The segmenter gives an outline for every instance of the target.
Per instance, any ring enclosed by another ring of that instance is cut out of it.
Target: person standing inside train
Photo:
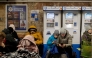
[[[25,35],[32,35],[33,36],[37,46],[38,46],[40,56],[44,55],[43,54],[43,40],[42,36],[40,32],[37,32],[37,30],[36,26],[32,25],[31,25],[28,30],[27,34]]]
[[[82,36],[81,41],[81,56],[84,58],[91,58],[91,41],[92,37],[91,39],[92,34],[91,36],[92,32],[92,28],[89,26],[85,26],[85,30],[86,29]]]
[[[57,47],[59,52],[61,56],[61,58],[69,58],[67,57],[72,58],[72,47],[71,49],[72,43],[72,39],[73,37],[69,34],[68,30],[67,30],[63,28],[61,28],[59,38],[58,36],[57,43]]]

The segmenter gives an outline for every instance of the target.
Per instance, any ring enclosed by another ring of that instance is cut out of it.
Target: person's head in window
[[[84,26],[87,28],[85,28],[88,33],[91,34],[92,33],[92,29],[91,26]]]
[[[56,30],[54,32],[54,37],[57,38],[58,38],[59,34],[59,32],[60,31]]]
[[[66,33],[66,29],[62,28],[61,27],[60,34],[62,37],[65,37]]]

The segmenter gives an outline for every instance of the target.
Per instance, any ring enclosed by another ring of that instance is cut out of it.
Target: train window
[[[92,15],[91,13],[85,13],[85,14],[84,18],[87,19],[91,19]]]
[[[66,24],[66,28],[73,28],[73,24]]]
[[[73,13],[67,13],[65,14],[66,18],[67,19],[73,19]]]
[[[47,19],[54,19],[55,15],[54,13],[47,13]]]

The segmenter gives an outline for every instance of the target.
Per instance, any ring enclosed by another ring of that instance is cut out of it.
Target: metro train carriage
[[[43,28],[44,26],[44,31],[43,35],[44,39],[44,53],[46,53],[47,41],[49,37],[53,34],[54,30],[59,30],[60,32],[60,28],[63,27],[67,30],[68,30],[71,35],[73,36],[72,41],[72,46],[73,50],[72,48],[73,54],[73,56],[77,57],[75,58],[80,58],[81,54],[80,51],[81,53],[81,43],[80,45],[81,41],[81,38],[83,34],[85,31],[85,26],[90,26],[91,25],[91,21],[90,21],[92,18],[91,7],[81,6],[45,6],[43,7],[44,15],[44,22],[43,26],[44,24]],[[49,31],[49,35],[48,33]]]
[[[67,30],[66,32],[68,31],[72,38],[72,46],[68,46],[70,47],[72,51],[71,56],[72,54],[72,58],[92,58],[90,57],[91,53],[89,52],[92,52],[91,49],[91,43],[90,43],[92,40],[91,40],[91,36],[89,35],[91,35],[90,31],[87,30],[91,30],[92,33],[92,30],[92,7],[84,6],[43,6],[43,31],[42,30],[43,34],[43,57],[41,54],[42,58],[46,58],[46,54],[48,50],[47,46],[47,42],[49,38],[54,32],[55,30],[59,30],[60,33],[62,27]],[[16,31],[18,31],[23,30],[20,32],[24,32],[25,29],[25,32],[27,28],[24,28],[28,25],[24,23],[28,22],[27,23],[29,22],[27,21],[26,20],[27,16],[25,16],[27,12],[27,10],[24,11],[26,12],[21,12],[20,14],[21,18],[20,16],[21,20],[19,20],[23,23],[21,27],[20,25],[21,28],[20,29],[17,25],[15,26]],[[28,51],[24,50],[22,50],[27,52],[28,53],[24,55],[22,57],[25,57],[25,55],[26,55],[27,58],[28,56],[33,57],[35,56],[35,58],[41,58],[40,55],[40,53],[36,54],[38,53],[31,53]],[[14,55],[13,57],[17,57],[18,58],[18,56],[21,57],[21,55],[21,54],[20,52],[19,54],[17,50],[16,52],[3,55],[2,58],[6,57],[4,56],[8,57],[9,56],[11,58],[10,56],[14,54]],[[7,22],[7,28],[8,26],[8,25],[13,24],[13,21],[11,20],[12,18],[12,13],[11,12],[7,13],[7,15],[8,17],[6,18],[10,20],[7,20],[8,24]],[[36,18],[35,21],[38,21],[38,13],[37,13],[33,10],[34,11],[31,15],[31,17],[35,17],[33,18],[32,19]],[[52,53],[50,58],[56,57],[57,58],[58,55],[59,57],[58,53],[57,55],[53,54]],[[14,17],[17,18],[18,16],[17,12],[16,14],[14,13],[15,14]],[[14,22],[16,21],[17,23],[16,24],[19,22],[18,20],[14,20]],[[37,40],[39,36],[40,37],[39,35],[38,37],[38,32],[36,38]],[[27,4],[26,6],[22,7],[23,9],[26,8]],[[66,53],[68,57],[69,58],[69,53]],[[12,11],[11,6],[10,9],[7,10]],[[89,34],[85,35],[83,34],[87,34],[85,33],[89,32]],[[42,52],[42,47],[40,48],[39,47],[39,51],[41,49]],[[85,38],[85,41],[82,40],[82,38]],[[59,43],[62,45],[63,45],[63,43]],[[36,46],[40,46],[39,44]],[[16,53],[18,54],[16,55],[15,55]],[[34,29],[36,28],[31,28]],[[88,39],[89,37],[90,39]],[[42,42],[41,45],[42,46]],[[16,8],[17,10],[17,7]],[[34,14],[35,13],[37,14]],[[90,42],[87,42],[88,41]],[[86,55],[88,56],[85,56]]]

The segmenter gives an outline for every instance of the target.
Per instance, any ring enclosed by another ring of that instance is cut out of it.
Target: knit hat
[[[14,28],[12,29],[15,30],[15,28],[14,24],[10,24],[9,28],[10,27]]]
[[[59,31],[57,30],[55,30],[54,33],[54,35],[59,35]]]
[[[87,31],[91,29],[92,29],[91,26],[85,25],[85,31]]]
[[[66,29],[62,28],[61,27],[60,33],[62,34],[66,34]]]

